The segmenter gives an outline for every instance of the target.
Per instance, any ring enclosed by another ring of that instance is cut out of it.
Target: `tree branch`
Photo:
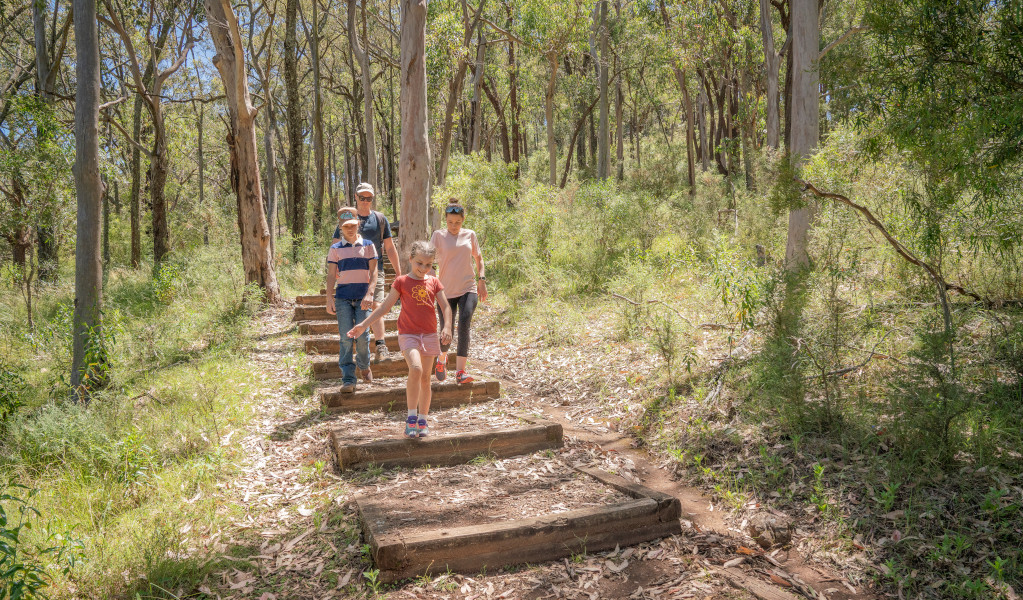
[[[835,193],[821,191],[812,184],[795,177],[794,181],[801,185],[805,191],[809,191],[821,198],[831,199],[846,205],[857,211],[882,234],[895,251],[907,261],[925,270],[929,277],[943,290],[952,290],[990,306],[992,302],[971,291],[967,290],[959,285],[947,282],[938,272],[936,268],[919,258],[900,242],[892,236],[881,222],[865,207],[854,202],[846,196]]]
[[[856,26],[851,28],[829,44],[821,51],[818,57],[818,61],[824,58],[831,50],[845,41],[854,34],[870,31],[870,26]]]

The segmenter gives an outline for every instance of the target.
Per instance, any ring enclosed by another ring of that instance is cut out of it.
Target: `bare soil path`
[[[328,439],[343,417],[321,412],[308,360],[290,307],[265,311],[260,317],[261,339],[250,355],[277,384],[254,405],[255,420],[240,442],[249,458],[235,479],[223,484],[224,508],[232,514],[232,529],[216,533],[212,545],[219,569],[199,589],[210,598],[357,598],[366,597],[463,599],[520,598],[670,598],[791,600],[799,597],[834,600],[874,598],[867,589],[853,586],[844,577],[801,559],[790,544],[764,551],[700,490],[679,484],[664,460],[638,447],[634,439],[615,430],[586,400],[567,389],[552,396],[521,376],[521,357],[536,348],[497,337],[484,326],[475,334],[471,365],[474,374],[499,378],[503,387],[502,399],[471,409],[479,412],[512,410],[540,415],[564,425],[565,448],[526,459],[525,463],[587,463],[681,499],[684,513],[681,535],[604,552],[575,555],[558,562],[516,566],[495,572],[468,574],[447,573],[384,586],[377,583],[374,567],[365,551],[353,498],[382,489],[429,485],[436,496],[446,484],[471,506],[486,506],[485,485],[449,485],[458,478],[499,481],[512,462],[484,461],[459,467],[359,471],[339,475],[334,471]],[[529,501],[551,506],[560,502],[555,491],[548,496],[510,495],[500,510],[522,510]],[[388,427],[394,419],[379,413],[378,422],[366,427]],[[442,425],[446,414],[437,410],[436,421]]]

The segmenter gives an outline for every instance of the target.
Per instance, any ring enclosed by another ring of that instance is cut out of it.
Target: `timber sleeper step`
[[[335,318],[300,322],[298,328],[301,335],[338,335],[338,326]],[[385,332],[395,332],[397,328],[397,317],[384,317]]]
[[[553,514],[486,524],[432,530],[408,534],[388,530],[384,506],[371,495],[355,498],[366,539],[383,582],[451,571],[471,573],[485,569],[490,573],[506,566],[555,560],[581,552],[589,553],[636,544],[681,533],[681,507],[678,499],[608,473],[592,469],[576,469],[629,496],[631,500],[605,506],[591,507]]]
[[[360,389],[353,393],[342,393],[339,386],[320,390],[320,402],[323,409],[329,412],[366,412],[378,410],[406,410],[406,391],[404,387],[385,389],[366,387],[359,383]],[[453,382],[433,383],[431,409],[442,409],[462,405],[489,401],[500,397],[500,383],[496,381],[476,381],[471,383],[459,385]]]
[[[298,305],[295,307],[292,321],[300,322],[303,321],[332,321],[336,329],[336,316],[328,313],[325,305],[315,305],[317,306]],[[385,328],[396,328],[397,318],[390,319],[385,317]]]
[[[431,466],[448,466],[466,463],[479,456],[502,458],[563,447],[563,430],[560,424],[533,417],[521,415],[517,417],[525,422],[521,427],[491,431],[442,435],[418,439],[399,438],[360,443],[345,443],[345,432],[335,429],[330,432],[330,444],[340,472],[375,465],[385,468]]]
[[[408,376],[408,366],[403,356],[398,355],[378,363],[371,363],[371,369],[375,378],[398,377]],[[314,379],[320,380],[341,379],[342,375],[338,362],[338,356],[320,356],[312,360],[312,372]],[[456,358],[455,353],[449,351],[447,367],[452,373],[456,366]],[[453,373],[448,376],[453,378]]]
[[[331,355],[338,355],[340,351],[340,340],[337,331],[337,326],[335,322],[333,335],[318,337],[308,337],[303,339],[305,352],[308,354]],[[399,349],[398,335],[395,333],[385,335],[385,342],[389,351],[398,353]],[[375,343],[370,335],[370,353],[372,354],[375,347]]]

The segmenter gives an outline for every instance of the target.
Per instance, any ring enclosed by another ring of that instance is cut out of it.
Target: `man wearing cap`
[[[370,183],[363,182],[356,188],[357,206],[357,214],[359,221],[359,235],[372,242],[378,257],[382,257],[385,250],[389,262],[395,270],[396,277],[402,275],[399,257],[393,239],[389,222],[382,212],[372,210],[375,191]],[[387,348],[385,338],[383,319],[379,319],[370,325],[375,342],[375,355],[374,362],[379,362],[387,357]],[[385,276],[381,261],[378,271],[373,296],[373,309],[383,302],[385,295]],[[333,235],[333,243],[337,243],[341,237],[340,225]]]

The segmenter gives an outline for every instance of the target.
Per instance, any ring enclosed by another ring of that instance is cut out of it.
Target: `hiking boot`
[[[408,416],[406,421],[404,433],[405,436],[411,438],[415,438],[419,437],[419,428],[418,426],[417,417],[413,416]]]
[[[434,369],[434,373],[438,381],[444,381],[446,377],[446,354],[441,354],[439,357],[435,358]],[[442,357],[445,360],[441,360]]]
[[[382,342],[377,342],[376,345],[374,358],[373,362],[378,364],[383,361],[388,359],[389,355],[386,344]]]
[[[373,375],[370,367],[365,369],[360,369],[360,374],[364,382],[369,383],[373,381]]]
[[[419,417],[418,422],[418,436],[421,438],[429,436],[429,428],[425,417]]]
[[[466,373],[464,370],[458,370],[455,377],[456,383],[460,385],[473,382],[474,378]]]
[[[339,391],[342,393],[354,393],[356,390],[356,384],[354,383],[343,384]]]

